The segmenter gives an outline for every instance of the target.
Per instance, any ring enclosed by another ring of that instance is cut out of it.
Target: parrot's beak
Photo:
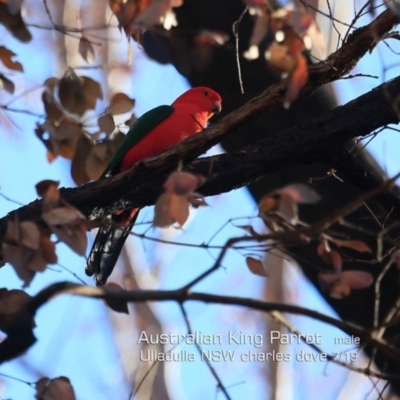
[[[215,114],[219,114],[217,113],[221,112],[222,106],[220,101],[216,101],[213,106],[212,111]]]

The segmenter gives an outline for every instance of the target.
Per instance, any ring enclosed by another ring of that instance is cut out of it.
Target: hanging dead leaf
[[[75,137],[82,134],[83,132],[81,124],[77,121],[71,118],[67,118],[60,120],[56,121],[52,121],[47,118],[44,123],[39,126],[45,131],[49,133],[52,139],[61,142],[66,140],[75,139]]]
[[[265,57],[270,67],[278,72],[283,73],[289,73],[293,71],[297,65],[297,61],[294,57],[289,54],[287,46],[273,42],[269,47],[266,53],[265,52]]]
[[[60,197],[58,189],[59,181],[49,180],[42,180],[35,185],[36,191],[39,196],[44,197],[50,194],[53,199],[58,201]]]
[[[23,42],[27,42],[31,40],[32,36],[26,26],[21,14],[21,10],[14,7],[19,3],[6,1],[0,1],[0,23],[4,25],[11,34],[17,39]]]
[[[78,223],[59,226],[52,226],[51,229],[56,235],[58,239],[68,245],[73,251],[79,255],[84,256],[86,252],[87,246],[87,237],[86,230],[87,232],[86,224],[82,221]]]
[[[155,206],[154,216],[153,223],[154,226],[162,227],[167,227],[173,224],[176,221],[172,217],[169,211],[170,203],[170,197],[172,196],[166,193],[163,193],[158,199]]]
[[[82,36],[79,42],[79,52],[82,57],[86,62],[90,64],[93,63],[93,62],[95,58],[95,54],[94,49],[92,44],[88,39],[83,36]]]
[[[87,222],[83,214],[69,204],[59,196],[59,192],[57,187],[58,183],[55,184],[48,180],[48,184],[39,183],[42,187],[41,193],[44,192],[43,196],[42,218],[47,224],[52,232],[56,235],[59,240],[65,243],[74,251],[80,255],[85,255],[87,244],[87,237],[86,233],[87,227]],[[45,190],[47,186],[47,192]]]
[[[35,275],[35,271],[40,272],[45,270],[48,263],[56,262],[57,258],[55,252],[51,253],[50,245],[46,239],[41,237],[41,233],[37,225],[33,222],[27,221],[20,222],[16,220],[12,221],[9,220],[6,235],[2,244],[2,250],[5,261],[11,263],[20,279],[24,282],[24,286],[28,286]],[[46,246],[44,252],[42,246]]]
[[[180,172],[174,172],[170,174],[166,182],[164,183],[163,187],[167,193],[174,194],[181,196],[186,196],[195,190],[198,184],[197,178],[192,174],[185,172],[178,171]]]
[[[107,113],[98,118],[98,124],[100,129],[108,135],[109,135],[114,131],[115,127],[115,123],[113,117],[110,113]]]
[[[169,212],[172,218],[175,221],[181,226],[183,226],[187,220],[189,216],[189,205],[188,200],[184,196],[172,195],[171,195],[169,207]]]
[[[59,83],[58,88],[58,97],[63,108],[69,112],[81,116],[89,109],[94,109],[96,104],[97,99],[102,99],[103,95],[99,83],[88,77],[78,77],[72,68],[68,68],[68,69]]]
[[[0,90],[5,90],[10,93],[13,94],[15,90],[15,86],[13,82],[4,76],[5,75],[0,74]]]
[[[278,190],[281,195],[284,194],[290,197],[295,203],[300,204],[314,204],[318,202],[321,198],[317,192],[309,186],[301,183],[294,184],[290,184]]]
[[[136,116],[132,113],[130,118],[128,119],[130,120],[125,121],[124,124],[129,127],[131,127],[137,120]]]
[[[275,197],[269,196],[265,196],[267,197],[262,198],[258,205],[260,212],[264,213],[268,213],[272,211],[276,211],[278,208],[279,202],[277,198]]]
[[[3,46],[0,46],[0,59],[3,64],[9,69],[22,72],[23,70],[23,65],[18,62],[13,61],[12,59],[16,54],[14,53],[10,50]]]
[[[338,274],[320,274],[319,279],[323,289],[329,292],[329,295],[334,298],[341,299],[348,296],[350,294],[352,289],[356,290],[366,288],[370,286],[373,282],[373,278],[371,274],[363,271],[345,271]]]
[[[36,399],[41,400],[76,400],[74,390],[68,378],[62,376],[57,378],[52,379],[45,377],[38,380],[35,385],[36,389]]]
[[[329,265],[332,265],[334,269],[336,272],[340,272],[342,268],[342,262],[343,264],[342,258],[340,254],[337,250],[333,249],[331,249],[327,241],[323,240],[318,246],[317,249],[317,253],[324,262]]]
[[[68,69],[59,83],[58,90],[58,94],[60,102],[64,109],[72,113],[75,113],[81,116],[87,110],[87,106],[83,92],[83,86],[81,81],[72,68],[68,68]]]
[[[130,111],[133,107],[135,103],[135,100],[128,97],[126,94],[122,93],[115,93],[111,98],[109,107],[109,111],[112,115],[116,115],[125,113]]]
[[[341,273],[341,278],[342,282],[348,284],[351,289],[362,289],[368,287],[372,284],[373,280],[373,276],[369,273],[364,271],[345,271]]]
[[[368,253],[372,253],[372,251],[370,247],[365,243],[361,241],[355,240],[344,240],[338,239],[328,236],[327,237],[328,240],[334,243],[339,247],[344,247],[352,249],[362,253],[366,252]]]
[[[307,82],[308,78],[308,67],[306,59],[302,54],[298,59],[296,67],[294,71],[290,75],[288,79],[288,88],[285,96],[284,105],[285,108],[288,108],[293,101],[296,100],[299,94],[300,90],[304,87]]]
[[[92,148],[88,156],[85,161],[85,170],[90,180],[98,180],[105,170],[112,155],[116,150],[125,137],[125,135],[119,132],[110,139],[105,140],[104,142],[96,145]]]
[[[248,268],[253,274],[264,277],[268,277],[267,276],[263,263],[259,260],[252,257],[246,257],[246,263]]]
[[[84,94],[87,104],[88,109],[95,109],[96,103],[98,99],[103,99],[103,94],[101,86],[98,82],[89,77],[84,76],[80,77],[80,78],[82,82],[83,90]]]
[[[123,300],[115,299],[104,299],[104,302],[113,310],[117,312],[129,314],[128,305],[127,301]],[[108,289],[112,289],[112,291],[124,291],[124,289],[119,285],[115,283],[110,282],[103,286],[103,288]]]
[[[46,212],[42,213],[42,218],[49,226],[70,224],[85,218],[78,210],[72,207],[59,207],[50,210]]]

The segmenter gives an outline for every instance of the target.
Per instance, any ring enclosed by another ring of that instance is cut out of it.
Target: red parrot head
[[[190,104],[193,107],[199,112],[206,112],[209,119],[212,115],[220,112],[222,107],[221,105],[222,101],[221,97],[218,93],[211,89],[207,87],[194,87],[184,93],[180,96],[174,101],[173,105],[183,104],[188,105]]]

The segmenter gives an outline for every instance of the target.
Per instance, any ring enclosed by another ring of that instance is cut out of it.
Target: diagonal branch
[[[314,161],[329,156],[329,150],[354,137],[366,135],[381,126],[398,121],[398,117],[392,109],[392,93],[398,93],[400,89],[400,79],[398,78],[381,86],[327,115],[304,126],[280,133],[268,132],[266,138],[261,143],[248,147],[240,152],[194,161],[189,168],[193,171],[207,176],[212,166],[212,176],[202,190],[205,195],[212,195],[228,191],[247,184],[258,177],[277,170],[285,166]],[[79,188],[62,190],[62,196],[74,206],[93,219],[116,210],[135,206],[142,207],[154,203],[160,191],[161,183],[167,172],[173,170],[181,161],[188,162],[204,152],[217,143],[234,129],[265,111],[282,105],[287,84],[286,80],[269,87],[259,96],[253,99],[201,133],[187,139],[159,156],[148,159],[135,165],[128,171],[111,178],[87,184]],[[396,25],[397,21],[394,15],[389,11],[385,11],[367,26],[355,30],[339,50],[329,56],[327,60],[310,66],[309,71],[309,80],[304,90],[304,94],[310,94],[322,85],[332,81],[348,73],[365,53],[372,50],[379,40]],[[41,201],[34,202],[15,211],[20,220],[40,220],[41,210]],[[8,216],[0,219],[0,241],[4,237]],[[127,186],[131,190],[127,194]]]

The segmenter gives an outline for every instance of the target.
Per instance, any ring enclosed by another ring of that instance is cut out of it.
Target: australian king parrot
[[[174,101],[171,106],[163,105],[155,108],[142,115],[130,129],[123,141],[112,157],[101,178],[109,177],[127,170],[135,163],[148,157],[157,155],[188,137],[197,133],[206,128],[208,119],[221,110],[221,96],[209,87],[195,87],[185,92]],[[96,237],[87,261],[86,274],[90,276],[94,275],[96,286],[105,284],[116,263],[124,243],[130,232],[137,218],[139,209],[135,208],[118,212],[109,217],[110,223],[100,227]]]

